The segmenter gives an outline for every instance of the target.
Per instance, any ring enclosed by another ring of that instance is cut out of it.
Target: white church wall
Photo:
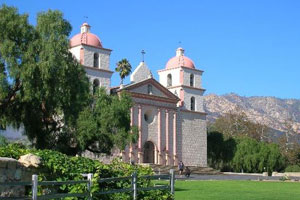
[[[78,62],[80,61],[80,50],[82,46],[81,45],[74,47],[68,50],[71,52]]]
[[[180,88],[182,87],[175,87],[177,88],[173,88],[169,89],[169,91],[176,95],[179,99],[180,98],[179,94],[180,96]]]
[[[168,77],[167,79],[168,74],[171,74],[172,76],[172,86],[176,86],[180,85],[180,70],[182,69],[178,68],[174,68],[174,69],[158,71],[159,76],[159,80],[160,84],[161,84],[166,87],[167,87],[167,83]]]

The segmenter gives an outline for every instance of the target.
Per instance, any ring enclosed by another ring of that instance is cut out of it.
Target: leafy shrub
[[[7,157],[17,159],[21,158],[19,157],[26,154],[27,154],[31,152],[34,152],[34,149],[25,149],[23,145],[18,143],[13,143],[5,146],[1,146],[0,149],[0,156],[3,157]]]
[[[2,135],[0,135],[0,147],[4,147],[8,145],[8,142],[6,138]]]
[[[290,165],[285,168],[285,172],[300,172],[300,166],[298,165]]]
[[[286,181],[291,179],[287,176],[282,176],[282,178],[281,176],[279,180],[282,181]]]
[[[71,157],[56,151],[48,150],[25,149],[21,146],[16,144],[10,144],[5,147],[0,147],[0,156],[5,157],[9,157],[19,159],[19,157],[28,153],[32,153],[41,157],[42,163],[39,169],[39,181],[56,181],[79,180],[83,180],[82,174],[93,173],[94,175],[92,192],[113,189],[127,188],[131,187],[131,180],[126,180],[117,182],[101,183],[97,183],[97,180],[102,178],[130,176],[135,171],[137,172],[138,176],[149,175],[153,173],[151,168],[135,165],[135,166],[115,160],[110,164],[104,164],[98,161],[82,157]],[[56,187],[39,187],[39,193],[83,193],[87,191],[87,187],[86,184],[79,184],[75,185],[64,185]],[[145,200],[169,200],[173,199],[172,195],[167,191],[142,191],[138,193],[138,199]],[[112,199],[128,200],[132,198],[130,194],[119,193],[121,194],[102,195],[100,196],[94,196],[93,199],[111,200]],[[138,179],[138,187],[147,187],[154,186],[150,180],[144,180]],[[67,198],[70,199],[77,199],[75,198]]]

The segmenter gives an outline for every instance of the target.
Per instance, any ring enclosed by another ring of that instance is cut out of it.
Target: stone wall
[[[191,69],[185,67],[183,68],[182,69],[184,73],[183,74],[183,85],[188,86],[190,86],[190,75],[193,74],[194,76],[194,86],[192,87],[198,88],[202,88],[202,71]]]
[[[183,88],[184,92],[184,103],[183,107],[188,110],[191,110],[191,98],[194,97],[195,99],[195,111],[202,112],[204,112],[203,103],[204,105],[203,99],[204,99],[203,95],[204,91],[195,89],[193,88],[187,88],[185,87]]]
[[[110,84],[112,73],[103,71],[95,70],[97,69],[89,68],[86,67],[84,68],[88,76],[91,83],[93,84],[94,80],[97,79],[98,79],[99,83],[99,86],[107,89],[108,92],[110,88]]]
[[[81,153],[81,156],[95,160],[97,160],[105,164],[107,164],[111,163],[114,159],[119,158],[120,158],[121,154],[120,156],[120,150],[116,148],[115,148],[113,149],[112,150],[110,155],[109,155],[102,153],[94,153],[90,151],[86,150],[85,151]]]
[[[91,67],[93,67],[94,63],[94,53],[98,53],[99,55],[99,67],[100,69],[111,70],[109,69],[110,61],[110,56],[111,50],[97,48],[85,45],[82,45],[82,46],[84,49],[84,61],[83,65]]]
[[[0,181],[1,183],[10,182],[14,182],[18,181],[20,182],[27,181],[31,181],[32,179],[32,175],[36,172],[35,169],[26,167],[16,160],[11,158],[0,157]],[[25,186],[0,186],[0,196],[3,197],[21,197],[25,195]]]
[[[181,125],[181,129],[179,135],[180,136],[178,141],[179,149],[179,159],[182,159],[183,163],[187,166],[194,166],[207,167],[207,146],[206,123],[206,115],[204,114],[188,111],[183,111],[180,113]]]

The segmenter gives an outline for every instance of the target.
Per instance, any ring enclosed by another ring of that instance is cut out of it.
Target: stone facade
[[[179,141],[178,139],[178,145],[180,150],[181,156],[180,154],[181,159],[185,165],[192,166],[207,166],[207,146],[206,123],[206,115],[202,113],[198,113],[190,111],[180,111],[181,136]]]
[[[145,62],[140,62],[140,63],[130,77],[130,81],[133,82],[139,82],[141,81],[149,78],[152,77],[152,73],[151,72],[147,66]]]
[[[96,53],[99,55],[98,60],[99,61],[98,64],[99,64],[96,68],[107,70],[109,71],[110,60],[110,56],[111,50],[107,49],[91,47],[90,46],[82,45],[82,47],[84,50],[84,60],[82,64],[85,66],[95,67],[94,66],[94,54]]]
[[[207,163],[206,115],[203,110],[203,96],[204,90],[201,85],[201,79],[202,71],[195,69],[191,69],[184,67],[178,67],[159,71],[160,79],[160,83],[153,79],[150,71],[145,63],[140,63],[131,76],[131,83],[113,91],[118,92],[125,90],[131,94],[135,105],[131,110],[131,123],[139,128],[139,143],[129,146],[123,154],[124,161],[134,161],[140,163],[153,163],[163,165],[177,165],[179,160],[183,161],[185,165],[206,167]],[[170,73],[172,77],[172,85],[168,86],[168,76]],[[194,110],[191,110],[191,104],[190,99],[194,97]],[[191,73],[193,78],[192,87],[190,81]],[[174,91],[178,90],[177,95]]]

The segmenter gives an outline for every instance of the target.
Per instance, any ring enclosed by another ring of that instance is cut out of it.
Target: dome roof
[[[72,37],[70,41],[70,47],[72,47],[83,44],[95,47],[102,48],[103,48],[100,39],[94,34],[90,33],[90,27],[87,23],[83,23],[81,27],[81,33],[78,34]]]
[[[167,63],[165,68],[168,69],[179,67],[185,67],[195,69],[195,66],[193,61],[189,58],[185,56],[184,55],[184,49],[180,47],[176,50],[176,56],[170,59],[169,60]]]

